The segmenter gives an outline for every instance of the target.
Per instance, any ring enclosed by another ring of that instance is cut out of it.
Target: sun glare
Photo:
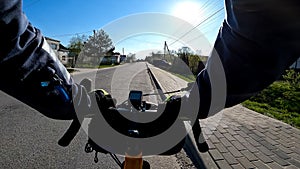
[[[172,15],[176,16],[177,17],[185,20],[193,24],[201,17],[201,3],[196,1],[183,1],[176,4],[175,5],[172,10]]]

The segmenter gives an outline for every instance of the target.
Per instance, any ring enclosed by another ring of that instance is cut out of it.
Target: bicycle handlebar
[[[81,124],[84,118],[80,119],[74,119],[69,127],[64,134],[59,140],[58,143],[59,145],[64,147],[68,146],[80,130]],[[201,134],[202,134],[200,125],[196,123],[192,128],[194,136],[195,142],[196,140],[197,147],[200,152],[204,152],[208,151],[208,146],[205,140]],[[130,112],[129,110],[125,109],[118,109],[119,113],[123,114],[125,112]],[[151,110],[147,110],[150,112],[151,112]],[[172,93],[171,91],[170,93]],[[148,95],[147,93],[146,95]],[[149,95],[151,95],[150,93]]]

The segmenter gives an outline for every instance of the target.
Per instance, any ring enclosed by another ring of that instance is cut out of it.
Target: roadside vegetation
[[[188,75],[184,75],[170,72],[172,73],[172,74],[188,82],[195,82],[196,78],[193,74]]]
[[[192,51],[189,47],[183,47],[177,50],[176,52],[175,50],[169,51],[163,53],[159,51],[156,53],[151,52],[151,55],[146,57],[145,60],[146,61],[155,66],[165,70],[182,79],[188,82],[194,82],[198,73],[203,69],[208,57],[209,56],[202,56],[193,52]]]
[[[242,105],[250,109],[260,113],[279,120],[289,124],[300,129],[300,73],[293,70],[287,70],[283,76],[282,80],[272,83],[269,87],[262,91],[257,95],[242,103]]]

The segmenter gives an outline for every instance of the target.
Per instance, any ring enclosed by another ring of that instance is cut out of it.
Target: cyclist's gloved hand
[[[191,96],[190,93],[189,93],[182,96],[181,101],[183,111],[186,111],[186,117],[188,118],[192,121],[194,121],[194,123],[192,126],[192,130],[196,144],[197,148],[199,152],[207,152],[209,149],[208,144],[207,144],[202,132],[200,124],[199,119],[191,119],[192,118],[191,116],[192,112],[197,113],[198,113],[197,108],[198,108],[197,101],[190,99],[194,99],[193,97],[189,97]],[[198,118],[199,116],[200,115],[195,116]]]
[[[99,109],[104,111],[109,108],[115,108],[115,101],[108,92],[103,89],[99,89],[95,90],[91,92],[90,91],[90,96],[93,97],[95,97],[95,99],[92,99],[96,101],[93,106],[97,106]]]
[[[197,112],[198,105],[197,104],[193,105],[193,104],[195,101],[190,100],[190,93],[188,93],[182,96],[178,95],[173,95],[168,98],[167,97],[166,103],[167,101],[166,110],[164,111],[172,111],[173,114],[177,114],[173,112],[180,111],[184,111],[185,118],[187,118],[193,121],[196,119],[190,119],[192,118],[191,115],[192,112]],[[202,132],[201,129],[200,123],[198,119],[197,118],[192,127],[192,130],[196,144],[197,148],[200,152],[207,152],[209,148],[205,140]]]
[[[83,98],[76,100],[81,102],[75,103],[77,105],[85,105],[86,109],[88,106],[86,99],[88,99],[83,89],[76,84],[75,83],[66,69],[59,60],[56,54],[47,43],[40,31],[31,25],[22,11],[22,0],[1,0],[0,4],[0,78],[1,76],[0,90],[14,97],[35,109],[50,118],[68,120],[76,118],[76,115],[73,103],[73,98]],[[76,89],[76,91],[72,93],[72,89]]]

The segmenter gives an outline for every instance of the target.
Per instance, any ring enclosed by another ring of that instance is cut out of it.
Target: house
[[[69,66],[73,64],[73,59],[74,59],[73,57],[69,57],[69,52],[68,48],[67,48],[61,44],[59,40],[52,39],[52,38],[47,37],[45,38],[47,42],[54,51],[56,54],[58,58],[65,66]]]
[[[296,70],[300,70],[300,57],[289,67]]]

